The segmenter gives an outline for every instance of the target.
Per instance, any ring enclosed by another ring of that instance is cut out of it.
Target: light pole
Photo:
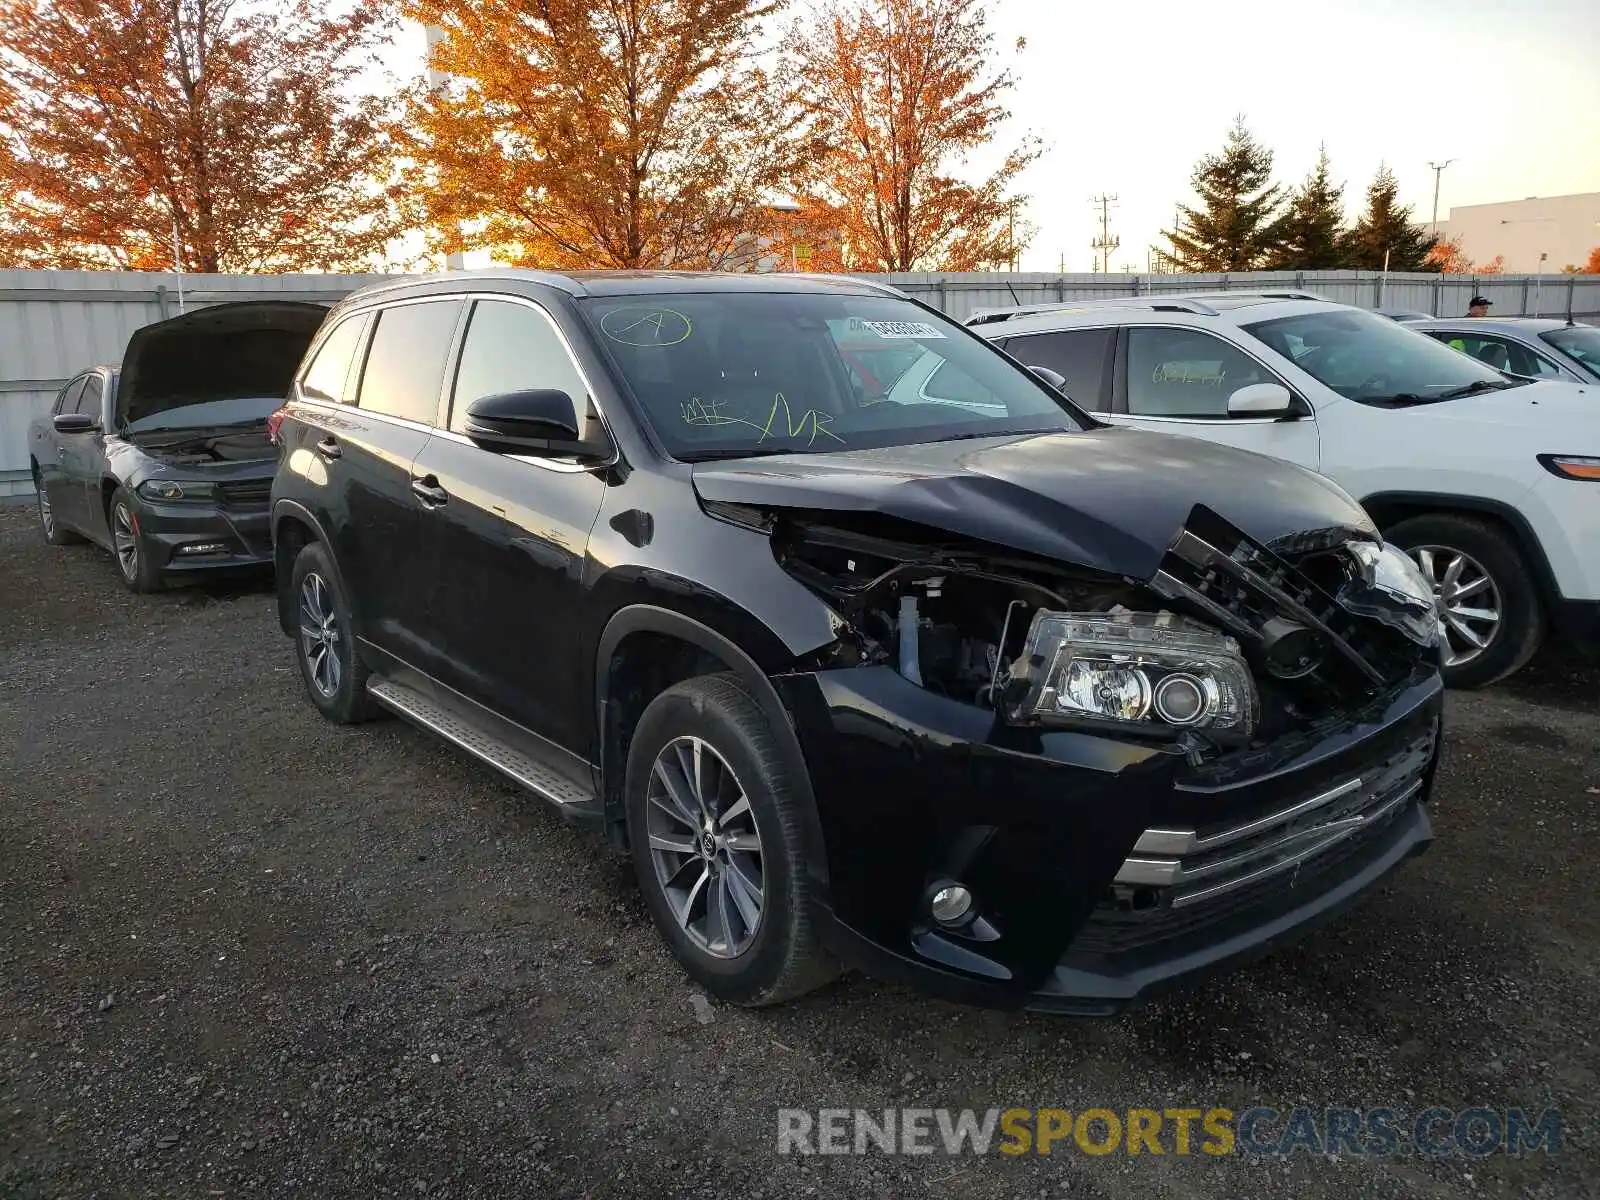
[[[1433,199],[1431,230],[1432,237],[1437,241],[1437,218],[1441,179],[1443,170],[1456,160],[1450,159],[1440,163],[1429,162],[1429,167],[1435,171],[1435,187]]]
[[[433,66],[432,56],[435,46],[447,37],[446,30],[436,26],[427,26],[425,31],[428,71],[428,82],[430,89],[437,91],[445,88],[448,82],[448,77]],[[459,251],[446,255],[446,269],[457,271],[464,269],[464,252]]]
[[[790,272],[798,273],[798,264],[793,221],[785,220],[784,231],[789,243]],[[798,202],[791,200],[775,201],[768,204],[769,210],[790,217],[803,211],[802,207]]]

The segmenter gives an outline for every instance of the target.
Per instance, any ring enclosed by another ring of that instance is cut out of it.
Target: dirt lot
[[[1593,852],[1600,824],[1600,674],[1545,661],[1507,687],[1454,698],[1434,850],[1313,941],[1201,989],[1104,1023],[1012,1016],[955,1008],[855,977],[781,1011],[700,1010],[652,930],[625,864],[490,773],[399,722],[335,729],[305,703],[265,585],[128,596],[101,551],[41,545],[28,507],[0,507],[0,1108],[0,1197],[413,1196],[764,1196],[1383,1197],[1600,1195],[1597,1126],[1600,1054],[1600,901]],[[1472,1160],[1085,1156],[1064,1144],[1050,1157],[794,1157],[775,1154],[778,1107],[1249,1106],[1560,1107],[1564,1153]]]

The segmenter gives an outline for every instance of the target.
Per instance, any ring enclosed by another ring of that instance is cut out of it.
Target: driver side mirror
[[[54,415],[52,421],[54,429],[60,433],[88,433],[100,431],[100,424],[91,414],[75,413],[62,413]]]
[[[1230,394],[1228,401],[1228,416],[1267,417],[1290,419],[1301,415],[1292,395],[1286,387],[1275,383],[1258,383],[1241,387]]]
[[[1066,378],[1062,375],[1048,368],[1035,365],[1028,365],[1029,370],[1056,390],[1065,393]]]
[[[574,402],[567,393],[553,389],[535,389],[480,397],[469,405],[463,433],[481,448],[500,453],[518,453],[542,457],[573,457],[583,459],[603,459],[611,456],[612,448],[609,444],[582,440],[577,426]]]

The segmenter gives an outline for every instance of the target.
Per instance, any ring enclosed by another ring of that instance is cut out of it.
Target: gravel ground
[[[0,508],[0,899],[0,1198],[275,1196],[761,1196],[1386,1197],[1599,1195],[1600,900],[1591,863],[1600,825],[1600,674],[1546,658],[1506,687],[1453,698],[1434,850],[1315,939],[1224,979],[1110,1022],[1021,1017],[958,1008],[855,977],[777,1012],[705,1007],[656,939],[625,863],[480,767],[397,721],[344,730],[322,721],[304,699],[265,584],[129,596],[98,549],[44,547],[26,507]],[[1562,1109],[1564,1153],[1477,1160],[1086,1156],[1063,1145],[1050,1157],[778,1157],[778,1107],[1250,1107],[1255,1104]]]

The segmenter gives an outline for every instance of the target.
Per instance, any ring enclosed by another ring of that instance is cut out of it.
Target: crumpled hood
[[[1331,480],[1290,463],[1194,439],[1122,428],[1101,428],[1079,433],[1013,436],[878,449],[708,462],[693,467],[694,486],[702,500],[764,507],[882,514],[1072,564],[1141,580],[1153,578],[1164,554],[1197,503],[1211,509],[1264,545],[1292,535],[1339,530],[1371,540],[1378,533],[1361,507]]]
[[[117,423],[123,426],[171,409],[248,397],[286,397],[293,374],[328,310],[323,305],[296,301],[249,301],[215,305],[137,329],[131,336],[123,358],[117,395]]]

